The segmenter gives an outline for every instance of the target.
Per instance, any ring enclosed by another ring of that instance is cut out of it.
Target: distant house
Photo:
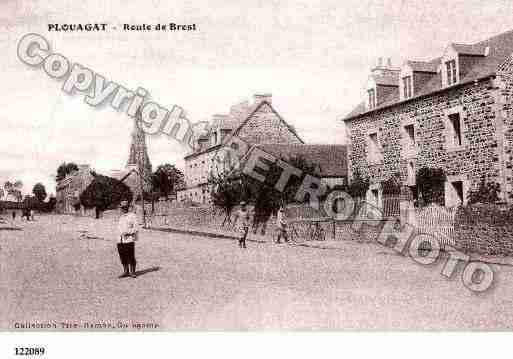
[[[82,165],[78,165],[78,170],[69,173],[66,177],[58,181],[56,185],[56,213],[67,214],[75,213],[75,207],[79,202],[79,196],[93,180],[93,174],[92,176],[90,165],[84,164]]]
[[[316,173],[320,174],[320,178],[327,186],[332,187],[339,185],[343,186],[347,184],[347,177],[348,173],[347,162],[347,146],[343,145],[329,144],[258,144],[254,146],[272,155],[278,159],[288,160],[295,157],[302,157],[310,164],[315,166]]]
[[[445,206],[451,206],[466,203],[469,190],[477,186],[482,177],[499,183],[504,201],[513,203],[513,30],[474,44],[449,44],[440,56],[426,61],[407,61],[400,67],[395,68],[388,62],[379,61],[378,65],[372,70],[365,90],[365,97],[359,105],[343,119],[348,130],[349,144],[349,165],[350,177],[357,171],[369,179],[371,184],[367,196],[369,201],[382,205],[381,183],[396,173],[400,173],[402,183],[416,192],[416,173],[421,167],[442,168],[447,176],[445,187]]]
[[[134,128],[132,132],[127,163],[124,170],[112,170],[106,173],[106,176],[119,180],[126,184],[135,196],[140,193],[141,185],[145,191],[149,191],[152,187],[150,182],[152,167],[148,154],[145,138],[145,134],[134,120]],[[77,213],[75,208],[79,203],[79,196],[94,179],[93,172],[90,165],[78,165],[79,169],[69,174],[64,178],[56,183],[56,209],[57,213],[68,214]],[[139,169],[140,164],[142,174],[147,180],[140,182]]]

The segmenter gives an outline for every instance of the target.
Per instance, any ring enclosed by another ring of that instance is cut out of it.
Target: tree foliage
[[[65,178],[68,174],[73,172],[74,171],[78,170],[78,166],[75,163],[71,162],[69,163],[63,162],[58,168],[57,170],[56,181],[59,181]]]
[[[40,202],[35,196],[29,195],[25,195],[24,199],[23,200],[23,204],[24,208],[33,209],[39,209],[39,206]]]
[[[132,201],[133,195],[130,189],[127,185],[116,179],[101,175],[95,173],[93,180],[79,196],[79,202],[86,208],[94,208],[100,211],[116,208],[122,200]]]
[[[468,201],[468,204],[478,204],[476,203],[485,204],[494,204],[500,202],[499,194],[501,190],[500,188],[500,184],[496,182],[486,182],[486,178],[482,177],[478,187],[470,190],[467,197]]]
[[[37,200],[40,202],[42,202],[46,199],[47,195],[45,187],[42,183],[36,183],[33,188],[32,192]]]
[[[185,183],[184,179],[184,175],[175,165],[169,164],[164,164],[157,167],[156,171],[152,175],[151,180],[152,182],[153,192],[157,193],[160,196],[168,196],[176,193],[180,189],[184,187]]]
[[[39,205],[40,210],[47,213],[54,211],[56,204],[56,198],[53,196],[51,196],[47,202],[40,203]]]
[[[370,185],[368,178],[362,176],[360,172],[356,170],[353,175],[351,180],[347,188],[347,191],[350,196],[354,198],[365,198]]]
[[[434,168],[422,167],[417,171],[416,176],[416,181],[419,197],[421,197],[420,204],[427,205],[431,203],[435,203],[440,205],[444,205],[444,185],[446,180],[446,176],[442,168]]]
[[[11,181],[6,181],[4,184],[5,195],[10,196],[15,197],[16,201],[21,202],[23,198],[21,190],[22,186],[23,188],[23,183],[21,180],[17,180],[13,182]]]
[[[256,223],[265,221],[283,205],[290,203],[296,202],[296,193],[304,178],[308,174],[316,177],[320,177],[315,165],[310,163],[303,156],[294,156],[286,159],[282,158],[281,160],[301,170],[301,176],[291,176],[283,191],[276,190],[275,186],[281,175],[283,170],[277,163],[267,163],[269,170],[265,172],[263,182],[242,173],[232,174],[228,177],[221,175],[216,177],[212,176],[209,180],[213,202],[215,206],[222,208],[225,212],[230,213],[233,208],[242,201],[254,204],[254,212]]]

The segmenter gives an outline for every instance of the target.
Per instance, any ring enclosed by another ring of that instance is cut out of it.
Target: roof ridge
[[[493,40],[500,37],[505,36],[508,34],[513,33],[513,29],[511,29],[506,31],[505,31],[501,33],[494,35],[486,39],[479,41],[473,44],[484,44]]]
[[[237,136],[241,128],[246,125],[246,124],[250,119],[258,110],[261,107],[265,104],[267,104],[279,119],[280,121],[284,123],[287,128],[292,132],[301,143],[305,143],[304,142],[301,137],[297,134],[296,130],[287,123],[282,117],[274,108],[271,103],[265,100],[263,100],[248,114],[245,120],[241,122],[239,126],[233,131],[233,136]]]

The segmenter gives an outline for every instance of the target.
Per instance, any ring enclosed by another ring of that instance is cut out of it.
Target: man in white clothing
[[[125,271],[119,278],[129,277],[136,278],[135,243],[137,240],[139,225],[135,213],[129,211],[130,207],[128,201],[122,201],[120,205],[122,213],[119,219],[118,228],[119,233],[117,247],[121,262]]]

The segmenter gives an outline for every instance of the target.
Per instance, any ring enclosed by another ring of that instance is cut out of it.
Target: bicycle
[[[321,227],[319,222],[315,222],[315,223],[310,229],[309,238],[311,238],[311,240],[323,241],[326,239],[326,235],[324,229]]]

